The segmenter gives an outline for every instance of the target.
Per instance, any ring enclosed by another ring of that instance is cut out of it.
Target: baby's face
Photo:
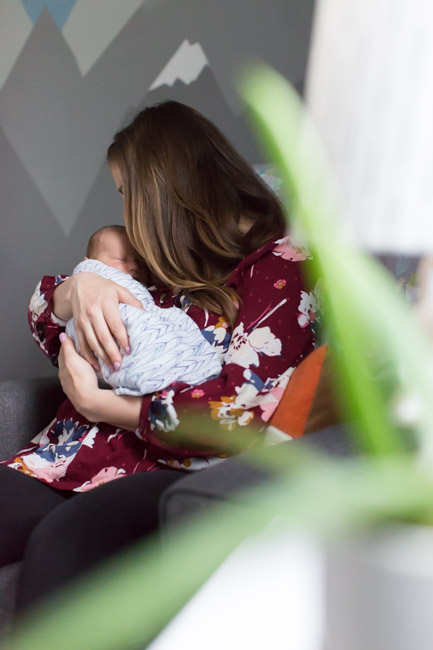
[[[134,250],[126,236],[119,233],[109,231],[101,234],[98,244],[98,251],[94,258],[107,265],[130,275],[139,280],[140,269],[136,259],[136,254]]]

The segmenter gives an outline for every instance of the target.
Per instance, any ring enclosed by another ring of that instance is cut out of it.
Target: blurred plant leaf
[[[243,93],[256,114],[273,160],[280,164],[289,193],[291,221],[316,257],[317,276],[324,279],[330,332],[338,347],[341,397],[347,400],[349,413],[357,419],[369,456],[336,461],[295,444],[248,453],[249,461],[275,473],[274,480],[237,497],[238,507],[228,506],[203,515],[174,531],[162,549],[159,540],[147,540],[117,558],[22,621],[10,650],[45,650],[61,639],[62,650],[131,650],[143,647],[172,617],[243,538],[265,526],[274,516],[289,529],[303,529],[322,536],[338,535],[361,527],[397,519],[428,523],[432,521],[433,483],[430,468],[414,461],[413,454],[407,452],[401,429],[392,420],[391,402],[400,388],[417,391],[425,408],[417,432],[424,448],[429,448],[429,425],[432,421],[431,384],[427,363],[429,347],[386,273],[367,256],[360,253],[341,232],[336,194],[323,154],[296,95],[282,78],[269,69],[257,68],[243,82]],[[232,449],[246,448],[246,439],[230,432]],[[192,437],[200,436],[201,422],[195,422]]]
[[[394,279],[373,258],[359,251],[350,239],[344,224],[336,183],[317,134],[305,108],[292,88],[278,73],[264,66],[256,66],[244,78],[242,84],[243,95],[251,108],[270,158],[278,163],[289,195],[289,223],[315,255],[316,276],[324,278],[327,327],[338,348],[339,390],[348,412],[359,424],[356,437],[368,452],[377,454],[400,453],[406,449],[404,434],[393,415],[393,402],[402,394],[415,393],[421,405],[419,418],[412,430],[422,448],[430,451],[430,430],[433,419],[432,380],[428,359],[432,356],[431,346],[402,296],[397,292]]]
[[[417,470],[409,458],[371,458],[335,461],[316,453],[289,445],[282,448],[249,454],[260,467],[278,464],[279,474],[275,480],[235,497],[236,506],[221,507],[208,513],[201,513],[197,519],[172,531],[162,549],[159,539],[144,542],[106,564],[76,586],[59,595],[22,622],[10,650],[44,650],[53,646],[53,639],[61,640],[62,650],[123,650],[143,648],[173,617],[235,547],[247,536],[260,530],[276,516],[278,525],[289,530],[306,530],[323,538],[328,538],[381,522],[421,515],[430,511],[433,500],[433,480],[427,471]]]

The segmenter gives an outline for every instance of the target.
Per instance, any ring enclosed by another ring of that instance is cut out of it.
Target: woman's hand
[[[94,273],[83,272],[72,276],[63,282],[54,292],[54,313],[60,318],[67,321],[72,315],[81,351],[85,359],[94,367],[98,367],[96,356],[102,359],[108,366],[113,366],[116,370],[121,362],[121,355],[115,338],[127,354],[129,350],[128,334],[119,314],[119,303],[129,304],[138,308],[142,308],[142,303],[126,289],[109,280],[105,279]]]
[[[78,412],[85,415],[89,406],[96,398],[96,393],[100,391],[95,371],[87,361],[77,353],[74,343],[65,333],[60,334],[61,347],[58,359],[59,371],[59,378],[64,392]]]
[[[95,372],[89,363],[78,354],[72,341],[65,333],[60,334],[61,348],[58,359],[59,363],[59,377],[64,392],[78,412],[91,422],[103,422],[126,430],[135,431],[139,425],[142,397],[116,395],[113,390],[99,388]]]

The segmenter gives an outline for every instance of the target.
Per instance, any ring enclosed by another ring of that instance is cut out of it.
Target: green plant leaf
[[[126,650],[144,647],[172,618],[236,546],[247,536],[260,531],[276,516],[280,526],[290,531],[307,531],[327,540],[381,522],[429,512],[433,501],[433,481],[429,472],[416,468],[409,458],[369,458],[335,461],[314,452],[289,445],[282,448],[257,452],[247,455],[258,467],[279,468],[274,480],[238,496],[231,505],[214,509],[172,532],[162,549],[159,540],[148,540],[110,561],[76,586],[55,597],[24,620],[9,650],[44,650],[53,646],[53,639],[61,639],[61,650]]]
[[[319,139],[304,107],[293,89],[278,73],[264,66],[256,66],[242,80],[243,95],[251,108],[269,154],[279,166],[288,191],[290,224],[315,256],[316,276],[323,277],[327,320],[331,340],[338,347],[337,362],[339,392],[348,412],[359,424],[355,439],[362,442],[366,451],[377,454],[402,453],[407,449],[405,437],[406,427],[399,424],[394,415],[394,403],[400,395],[415,393],[422,406],[419,417],[412,427],[412,434],[422,448],[430,452],[430,429],[433,418],[433,404],[431,398],[433,384],[430,369],[425,360],[432,358],[431,345],[387,272],[374,259],[358,250],[347,234],[342,217],[343,210],[338,198],[338,189]]]
[[[162,548],[156,540],[143,542],[99,570],[23,620],[10,646],[11,650],[44,650],[53,646],[53,640],[61,639],[62,650],[132,650],[144,646],[171,618],[241,540],[260,529],[275,516],[290,530],[301,529],[326,538],[396,519],[428,523],[432,521],[433,482],[429,465],[418,462],[418,458],[407,450],[403,428],[393,421],[392,402],[401,390],[417,391],[425,409],[413,430],[422,449],[431,449],[429,427],[432,421],[432,386],[426,361],[431,349],[384,271],[343,236],[336,191],[314,131],[307,125],[301,104],[285,81],[268,69],[256,68],[243,84],[244,95],[256,113],[273,159],[280,164],[289,191],[291,219],[297,232],[316,256],[317,276],[324,279],[330,332],[337,349],[340,391],[351,415],[355,417],[369,456],[337,461],[291,444],[269,450],[258,450],[242,457],[275,474],[262,486],[237,497],[238,504],[209,512],[175,531]],[[246,441],[232,435],[235,449],[247,447]],[[191,435],[200,437],[200,421]]]

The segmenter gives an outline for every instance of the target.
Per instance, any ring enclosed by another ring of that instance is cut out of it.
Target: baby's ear
[[[84,260],[88,260],[89,259],[86,255],[84,258]]]

